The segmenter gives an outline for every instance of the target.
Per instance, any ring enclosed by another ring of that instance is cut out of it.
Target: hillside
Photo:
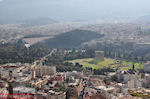
[[[93,39],[99,38],[105,36],[92,31],[82,30],[72,30],[74,31],[70,31],[59,35],[54,37],[54,38],[46,40],[45,43],[46,45],[52,48],[71,48],[80,46],[83,42],[85,42],[89,41]]]
[[[140,19],[139,17],[137,21],[144,22],[150,22],[150,15],[146,15],[148,16],[141,16]]]

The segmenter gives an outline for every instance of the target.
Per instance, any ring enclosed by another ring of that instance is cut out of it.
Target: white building
[[[1,66],[0,68],[0,72],[1,76],[7,78],[18,77],[22,76],[22,69],[25,67],[18,65],[19,66],[13,65],[7,65],[5,66]]]
[[[122,72],[118,72],[116,75],[118,81],[123,83],[127,85],[127,89],[128,88],[132,89],[130,88],[136,88],[143,87],[143,85],[145,82],[145,80],[141,78],[141,75],[137,73],[139,72],[131,71],[120,71]]]
[[[14,95],[13,96],[14,99],[33,99],[36,92],[35,88],[26,87],[22,86],[17,86],[19,87],[15,87],[13,90]]]
[[[24,86],[19,86],[14,88],[13,89],[13,93],[28,93],[35,94],[36,91],[35,88],[23,87]]]

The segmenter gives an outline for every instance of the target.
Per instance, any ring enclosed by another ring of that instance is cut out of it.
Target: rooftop
[[[35,93],[35,89],[33,88],[21,86],[17,86],[19,87],[16,87],[12,90],[19,93],[30,93],[34,94]]]

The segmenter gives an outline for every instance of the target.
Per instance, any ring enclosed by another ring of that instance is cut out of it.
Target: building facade
[[[95,51],[95,60],[104,61],[104,51]]]
[[[45,75],[52,75],[56,74],[56,67],[54,66],[37,66],[36,69],[36,77],[41,77]]]

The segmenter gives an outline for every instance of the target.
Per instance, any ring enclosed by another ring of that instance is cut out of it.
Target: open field
[[[143,64],[139,63],[130,62],[123,60],[119,60],[107,58],[104,59],[104,61],[97,61],[92,58],[87,58],[83,59],[78,59],[67,61],[70,62],[74,63],[74,64],[78,62],[79,63],[82,65],[84,66],[82,67],[90,67],[94,69],[101,69],[107,67],[108,67],[112,68],[117,69],[117,68],[123,70],[131,69],[133,64],[135,65],[135,69],[140,69],[144,67],[144,64],[142,63]]]
[[[35,38],[24,38],[23,40],[27,43],[31,45],[32,45],[38,42],[48,39],[53,38],[51,37],[35,37],[37,38],[33,37]]]

